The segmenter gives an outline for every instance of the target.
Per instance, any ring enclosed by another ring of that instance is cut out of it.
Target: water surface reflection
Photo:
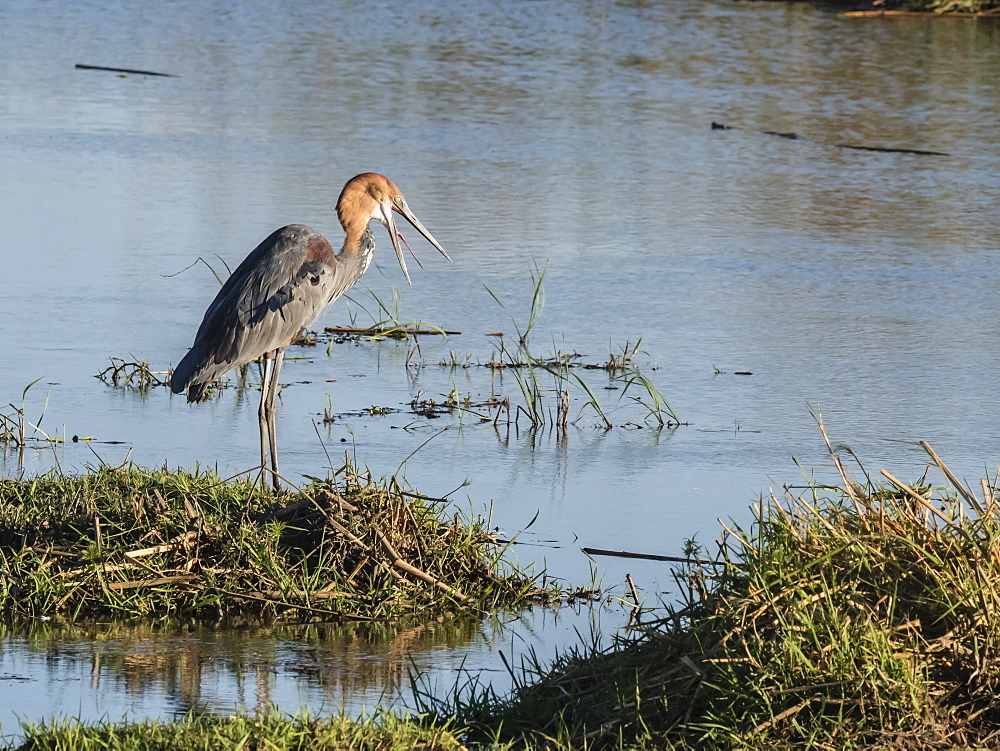
[[[177,716],[192,710],[225,716],[238,711],[265,712],[276,706],[287,712],[303,706],[316,712],[344,710],[354,715],[386,705],[414,706],[412,678],[418,674],[421,688],[448,692],[470,670],[483,683],[502,689],[509,685],[509,677],[496,656],[502,650],[515,662],[520,640],[537,631],[547,634],[535,642],[542,652],[551,655],[555,644],[575,629],[588,634],[603,618],[609,625],[620,626],[622,610],[606,609],[601,616],[586,608],[534,610],[508,621],[490,619],[485,623],[450,616],[423,623],[357,627],[329,624],[291,625],[222,629],[207,626],[98,623],[70,625],[38,624],[32,628],[0,626],[0,734],[16,733],[18,719],[37,719],[67,712],[86,719]]]

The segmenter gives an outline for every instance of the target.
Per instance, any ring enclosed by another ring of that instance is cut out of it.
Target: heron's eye
[[[402,206],[402,197],[400,196],[396,196],[392,198],[394,202],[397,206]]]

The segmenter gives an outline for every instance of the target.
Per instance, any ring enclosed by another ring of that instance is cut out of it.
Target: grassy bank
[[[461,610],[474,613],[505,607],[519,607],[550,594],[536,588],[532,577],[503,563],[503,550],[486,531],[483,519],[463,519],[445,512],[446,505],[401,489],[392,481],[372,482],[344,467],[337,484],[315,483],[299,493],[274,493],[248,480],[223,480],[210,472],[151,470],[127,465],[100,468],[76,477],[53,473],[30,479],[0,479],[0,608],[5,620],[45,617],[73,620],[84,617],[235,619],[259,618],[378,619]]]
[[[803,496],[769,497],[756,504],[750,528],[726,527],[715,547],[676,572],[684,594],[681,601],[606,649],[582,647],[549,665],[537,665],[519,674],[514,692],[500,696],[484,688],[455,697],[426,697],[422,720],[412,731],[445,733],[468,747],[593,748],[944,748],[993,746],[1000,740],[1000,662],[1000,508],[995,479],[980,481],[975,490],[957,480],[925,444],[946,485],[934,488],[925,477],[908,486],[885,471],[878,481],[853,482],[837,461],[844,482],[840,488],[813,488]],[[67,726],[64,734],[108,733],[117,726]],[[372,745],[359,735],[357,741],[328,748],[402,748]],[[280,739],[297,720],[287,718],[273,731]]]
[[[686,600],[630,638],[604,651],[581,650],[527,674],[511,696],[499,697],[486,690],[435,710],[479,731],[482,739],[497,733],[538,746],[552,738],[562,747],[697,748],[844,748],[855,747],[944,748],[990,745],[1000,740],[1000,662],[1000,513],[995,480],[982,482],[975,493],[939,464],[949,487],[935,490],[923,481],[908,487],[886,473],[883,485],[851,483],[838,461],[845,483],[841,489],[814,489],[808,496],[762,499],[750,529],[726,529],[710,559],[677,572]]]

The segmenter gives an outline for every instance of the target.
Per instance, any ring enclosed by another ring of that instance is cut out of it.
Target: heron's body
[[[325,307],[358,281],[371,263],[375,239],[367,227],[356,251],[343,250],[335,255],[329,241],[306,225],[289,225],[276,231],[251,252],[230,277],[207,310],[192,347],[173,372],[173,390],[178,393],[187,389],[189,401],[200,401],[208,385],[232,368],[241,366],[277,349],[284,349],[315,321]]]
[[[292,224],[275,231],[251,252],[231,275],[208,308],[192,346],[173,372],[171,386],[173,393],[187,392],[188,401],[201,401],[208,386],[227,371],[264,356],[265,362],[260,413],[262,465],[266,464],[265,433],[270,444],[274,485],[278,487],[276,438],[274,434],[273,402],[284,349],[331,303],[359,280],[371,263],[375,242],[368,222],[376,218],[388,228],[398,260],[409,282],[409,278],[398,242],[392,211],[401,214],[443,254],[443,249],[411,213],[397,187],[389,179],[371,172],[353,177],[344,187],[337,204],[337,213],[346,236],[338,253],[322,235],[306,225]]]

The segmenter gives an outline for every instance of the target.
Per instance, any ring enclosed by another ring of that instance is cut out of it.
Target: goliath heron
[[[346,236],[339,252],[335,253],[329,241],[308,226],[296,224],[278,229],[253,250],[231,275],[206,311],[192,346],[174,370],[170,386],[175,394],[187,391],[188,402],[203,400],[208,385],[231,369],[263,357],[261,400],[258,413],[261,445],[261,472],[266,472],[269,449],[273,487],[280,490],[274,405],[284,350],[311,324],[327,306],[358,281],[373,260],[374,236],[368,225],[375,218],[386,227],[405,278],[410,281],[392,212],[400,214],[450,261],[443,248],[411,212],[399,188],[389,179],[376,173],[362,173],[347,182],[340,195],[335,209]]]

